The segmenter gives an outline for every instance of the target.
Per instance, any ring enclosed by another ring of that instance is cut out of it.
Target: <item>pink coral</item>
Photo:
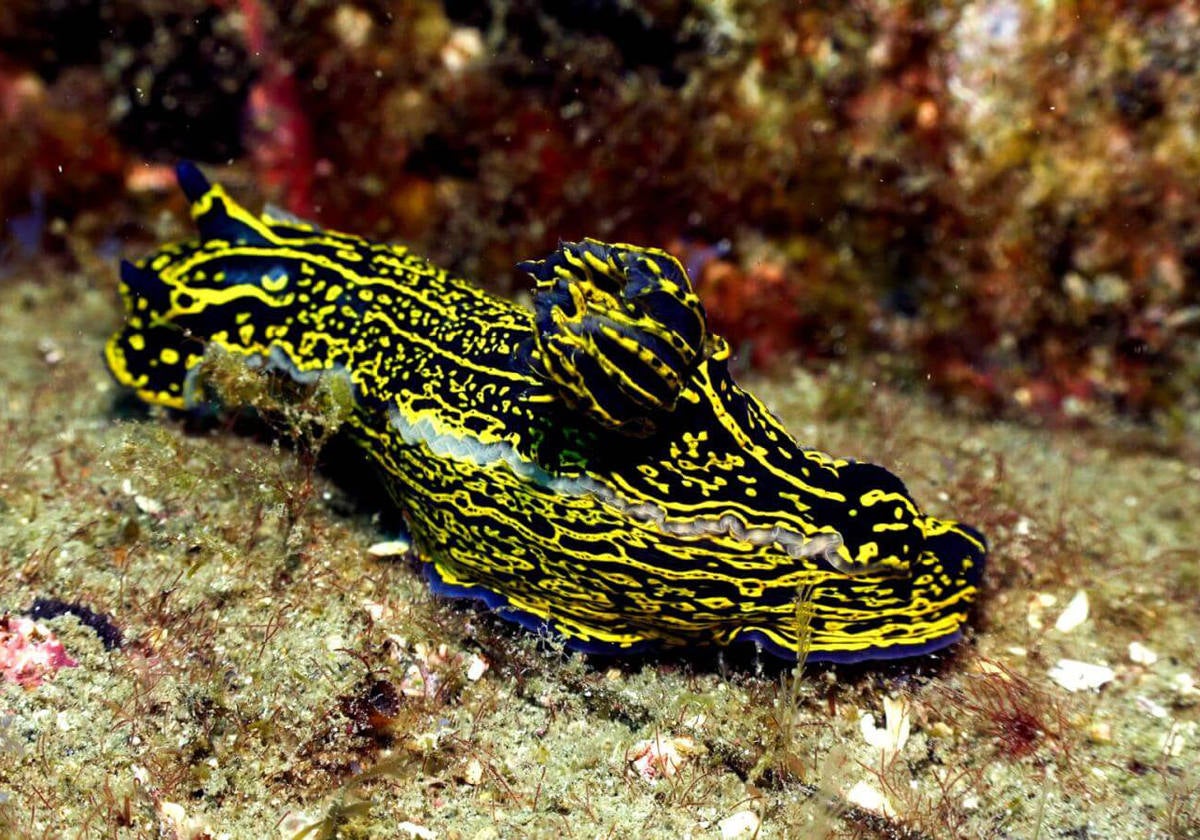
[[[26,688],[36,687],[47,677],[63,667],[75,667],[78,663],[67,654],[64,647],[46,627],[28,618],[4,615],[0,620],[0,673],[5,681],[15,682]]]

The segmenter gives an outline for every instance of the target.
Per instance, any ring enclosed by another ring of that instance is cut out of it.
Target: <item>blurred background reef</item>
[[[743,366],[849,364],[873,377],[935,390],[959,407],[1064,425],[1146,420],[1177,436],[1196,429],[1200,377],[1200,5],[1193,2],[725,2],[721,0],[566,0],[295,2],[278,0],[5,0],[0,18],[0,267],[48,257],[69,266],[141,253],[161,236],[181,234],[170,214],[183,212],[168,166],[182,157],[221,167],[214,174],[254,206],[261,199],[338,229],[401,242],[506,294],[528,288],[512,264],[584,235],[667,247],[686,259],[717,328],[733,340]]]

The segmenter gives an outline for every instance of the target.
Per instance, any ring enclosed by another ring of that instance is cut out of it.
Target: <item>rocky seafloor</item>
[[[1200,837],[1198,454],[1200,282],[1200,7],[1193,3],[1018,2],[801,4],[684,2],[298,3],[12,2],[0,9],[0,603],[0,834],[22,837],[1097,837]],[[434,600],[411,561],[386,556],[395,516],[383,495],[347,482],[346,450],[287,442],[287,428],[146,414],[107,378],[100,346],[120,320],[115,263],[188,231],[168,164],[196,158],[252,207],[266,200],[346,231],[400,240],[504,293],[527,288],[511,264],[583,235],[666,246],[689,265],[716,327],[733,341],[742,378],[804,443],[893,468],[925,509],[979,525],[993,549],[970,639],[942,656],[884,667],[791,669],[748,652],[611,660],[574,656],[466,606]]]
[[[1,288],[0,533],[5,643],[61,644],[0,685],[0,821],[6,836],[223,837],[1055,837],[1192,837],[1198,832],[1197,541],[1200,465],[1137,432],[1068,432],[952,417],[926,398],[871,384],[845,368],[819,379],[799,369],[748,382],[802,441],[895,468],[927,510],[961,516],[986,531],[993,547],[984,592],[969,640],[941,656],[883,667],[807,667],[797,682],[788,668],[749,651],[621,660],[580,657],[470,607],[434,599],[414,565],[369,550],[388,539],[386,500],[346,483],[338,463],[316,468],[308,450],[279,445],[272,433],[139,414],[107,378],[99,349],[119,317],[110,294],[84,273],[52,274],[27,266]]]

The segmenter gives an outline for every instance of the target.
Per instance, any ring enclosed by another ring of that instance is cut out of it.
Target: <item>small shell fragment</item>
[[[736,812],[717,823],[723,840],[750,840],[758,835],[761,821],[757,814],[748,810]]]
[[[1176,702],[1188,705],[1194,704],[1200,697],[1200,690],[1197,686],[1197,681],[1190,673],[1180,672],[1171,679],[1170,686],[1175,696]]]
[[[483,779],[484,771],[482,764],[477,758],[472,757],[468,762],[462,773],[461,779],[466,784],[470,786],[478,786]]]
[[[411,541],[401,538],[396,540],[382,541],[374,544],[368,547],[367,553],[374,557],[397,557],[405,555],[411,550],[412,546]]]
[[[397,830],[403,832],[410,838],[414,838],[414,840],[435,840],[436,836],[435,832],[426,827],[414,823],[410,821],[404,821],[396,825]]]
[[[361,603],[361,606],[373,622],[381,622],[392,618],[392,609],[387,603],[368,600]]]
[[[142,513],[153,516],[157,515],[163,512],[164,506],[159,500],[140,494],[134,494],[134,500],[135,504]]]
[[[1055,623],[1055,628],[1058,632],[1067,633],[1076,629],[1087,620],[1089,613],[1089,602],[1087,594],[1084,590],[1078,590],[1059,616]]]
[[[1115,678],[1115,672],[1111,667],[1069,659],[1060,659],[1049,672],[1050,678],[1065,689],[1071,692],[1078,692],[1098,689]]]
[[[1042,630],[1045,625],[1043,618],[1045,611],[1057,603],[1057,597],[1048,593],[1039,593],[1030,597],[1028,602],[1027,621],[1029,627],[1034,630]]]
[[[165,836],[178,840],[204,840],[215,836],[214,832],[205,819],[197,816],[189,816],[183,806],[177,803],[165,800],[159,803],[158,810],[159,816],[164,828],[169,832]]]
[[[663,778],[674,776],[689,757],[703,752],[705,749],[688,736],[655,736],[657,737],[640,741],[628,750],[625,757],[632,771],[644,781],[652,784]]]
[[[1155,664],[1158,660],[1158,654],[1138,641],[1129,642],[1128,651],[1128,657],[1132,663],[1148,666]]]
[[[489,665],[488,661],[477,654],[472,653],[467,662],[466,676],[469,681],[474,682],[478,681],[488,669]]]
[[[902,750],[909,737],[912,717],[908,701],[901,697],[886,696],[883,701],[884,708],[885,726],[881,728],[876,726],[873,715],[867,714],[860,719],[860,730],[868,744],[886,754],[894,754]]]

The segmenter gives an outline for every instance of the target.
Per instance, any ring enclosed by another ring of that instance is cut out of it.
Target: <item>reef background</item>
[[[15,836],[222,837],[316,837],[701,836],[832,837],[1200,837],[1196,670],[1200,485],[1200,4],[1142,2],[804,3],[651,2],[323,3],[13,0],[0,6],[0,424],[0,611],[23,615],[40,598],[87,606],[122,638],[111,648],[75,614],[46,620],[77,663],[35,685],[0,686],[0,829]],[[717,329],[733,341],[752,387],[805,443],[891,466],[932,513],[958,515],[987,532],[994,550],[975,640],[940,659],[866,670],[810,668],[798,683],[772,663],[707,656],[614,662],[565,656],[484,615],[432,601],[411,565],[367,554],[387,533],[387,514],[338,476],[341,453],[258,428],[251,436],[138,413],[106,378],[99,347],[119,321],[115,261],[190,232],[169,164],[195,158],[253,207],[265,200],[338,229],[403,242],[503,293],[528,288],[511,265],[580,235],[667,246],[688,263]],[[908,743],[888,753],[862,735],[864,713],[880,719],[885,698],[910,722]],[[1047,676],[1061,657],[1113,668],[1101,690],[1070,692]],[[1090,603],[1083,623],[1059,620],[1078,590]],[[636,760],[668,751],[655,778]]]

